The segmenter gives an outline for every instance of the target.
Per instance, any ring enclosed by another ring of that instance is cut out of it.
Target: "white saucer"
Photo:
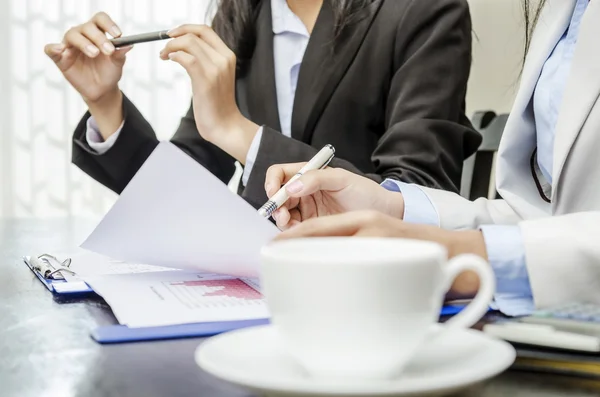
[[[280,396],[412,396],[424,394],[447,394],[477,383],[501,373],[513,363],[516,353],[511,345],[474,330],[446,330],[426,344],[399,378],[387,381],[364,381],[338,382],[310,378],[287,354],[273,326],[261,326],[225,333],[207,340],[198,347],[195,354],[196,363],[207,372],[219,378],[249,389],[261,395]]]

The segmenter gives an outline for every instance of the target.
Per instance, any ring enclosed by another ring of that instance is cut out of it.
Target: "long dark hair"
[[[529,50],[531,42],[532,35],[542,10],[547,0],[539,0],[533,3],[529,0],[524,0],[523,4],[525,21],[525,42],[524,55],[523,60],[524,60]]]
[[[242,70],[246,63],[252,56],[256,42],[256,19],[262,2],[271,0],[218,0],[218,7],[211,26],[221,38],[236,55],[237,59],[238,71]],[[374,0],[323,0],[330,2],[333,11],[334,29],[334,37],[339,37],[343,30],[361,18],[362,12]]]

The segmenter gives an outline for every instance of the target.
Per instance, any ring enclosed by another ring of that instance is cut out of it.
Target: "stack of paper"
[[[244,277],[258,277],[260,248],[271,240],[279,231],[272,223],[259,215],[255,209],[194,160],[170,143],[161,143],[154,151],[122,193],[113,207],[83,244],[83,248],[124,261],[186,270],[100,276],[91,274],[83,279],[108,302],[120,323],[133,327],[140,327],[201,322],[268,318],[268,313],[255,281]]]
[[[92,252],[84,250],[80,250],[72,253],[58,253],[53,256],[63,259],[67,258],[71,259],[69,268],[76,273],[73,275],[65,271],[63,275],[69,282],[81,281],[86,278],[103,275],[130,274],[178,270],[172,268],[133,263],[129,263],[121,260],[117,260]]]
[[[240,197],[232,193],[222,182],[194,160],[170,143],[161,143],[154,151],[122,193],[116,203],[81,247],[128,262],[212,272],[243,277],[257,277],[258,273],[260,248],[271,240],[280,231],[271,222],[260,216],[254,208]]]
[[[119,323],[132,327],[149,327],[190,323],[260,319],[268,318],[269,314],[256,281],[248,279],[242,279],[221,275],[205,273],[191,273],[183,271],[173,271],[136,274],[99,276],[86,278],[86,282],[91,286],[93,290],[102,296],[111,307]]]

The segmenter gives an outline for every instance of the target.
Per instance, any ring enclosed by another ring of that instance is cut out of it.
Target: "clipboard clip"
[[[71,258],[68,258],[62,261],[50,254],[43,254],[36,257],[31,257],[31,263],[33,267],[44,279],[51,280],[65,280],[64,276],[62,272],[70,273],[72,276],[77,274],[69,268],[71,264]]]

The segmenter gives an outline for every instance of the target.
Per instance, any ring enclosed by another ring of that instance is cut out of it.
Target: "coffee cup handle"
[[[453,282],[460,273],[470,270],[474,272],[478,275],[480,282],[480,286],[476,295],[470,303],[459,313],[444,323],[445,328],[451,327],[456,328],[468,328],[474,325],[487,313],[495,292],[495,276],[489,264],[479,256],[471,254],[462,254],[451,259],[445,267],[445,272],[447,287],[445,291],[449,290]]]

